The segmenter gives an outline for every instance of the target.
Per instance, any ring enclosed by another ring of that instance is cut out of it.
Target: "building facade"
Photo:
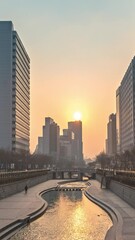
[[[36,153],[41,154],[43,154],[43,137],[38,137],[38,144],[36,149]]]
[[[106,148],[106,153],[110,156],[114,156],[116,153],[117,148],[115,147],[117,146],[116,141],[116,114],[111,114],[109,117],[109,121],[107,125],[107,133]]]
[[[70,130],[68,129],[63,129],[63,135],[60,136],[60,157],[59,155],[60,160],[64,161],[66,163],[70,161],[72,161],[72,143],[74,139],[74,137]]]
[[[117,136],[117,152],[123,152],[126,150],[131,150],[135,145],[135,57],[134,57],[131,62],[126,72],[116,93],[116,108]]]
[[[0,21],[0,148],[7,150],[19,152],[22,151],[29,151],[30,131],[30,59],[17,33],[14,29],[13,25],[11,21]]]
[[[72,140],[72,154],[73,160],[76,162],[77,166],[80,162],[81,164],[83,160],[83,150],[82,133],[82,122],[80,121],[71,121],[73,122],[68,122],[68,129],[72,134],[73,135]]]
[[[53,157],[54,160],[58,160],[59,156],[59,130],[60,132],[59,126],[55,123],[53,119],[49,117],[46,117],[45,120],[45,125],[43,127],[43,136],[38,138],[38,148],[37,153],[47,155]]]
[[[119,87],[116,92],[116,146],[117,152],[119,155],[121,151],[120,142],[120,87]]]

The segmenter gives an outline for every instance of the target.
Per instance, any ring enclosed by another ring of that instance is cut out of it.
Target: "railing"
[[[26,179],[32,178],[40,176],[45,175],[50,172],[52,173],[53,176],[53,172],[56,173],[63,173],[63,174],[67,172],[73,175],[73,174],[84,174],[84,170],[83,172],[82,169],[55,169],[51,170],[45,169],[41,169],[39,170],[34,170],[20,171],[4,172],[0,172],[0,184],[4,184],[12,182],[20,181]],[[85,171],[87,170],[85,169],[84,169]],[[78,175],[79,178],[80,175]]]
[[[96,173],[106,177],[110,176],[109,177],[114,180],[128,185],[131,186],[135,187],[135,171],[126,170],[122,170],[108,169],[98,169],[97,168]]]
[[[0,172],[0,184],[4,184],[17,181],[21,181],[22,180],[31,178],[36,177],[43,175],[45,175],[50,171],[48,170],[30,170],[28,171],[23,171],[7,172]]]

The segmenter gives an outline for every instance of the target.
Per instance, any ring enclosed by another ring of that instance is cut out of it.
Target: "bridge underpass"
[[[60,170],[56,171],[52,171],[53,177],[53,179],[73,179],[82,180],[83,176],[83,173],[82,172],[69,170],[68,171],[66,170]]]

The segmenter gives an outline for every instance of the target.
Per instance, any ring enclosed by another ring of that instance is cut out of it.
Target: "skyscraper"
[[[60,160],[64,161],[65,165],[68,162],[72,161],[74,156],[72,156],[73,152],[72,154],[72,144],[74,140],[74,134],[72,134],[72,132],[68,129],[63,129],[63,135],[60,136]]]
[[[106,145],[107,145],[106,149],[106,153],[110,156],[112,156],[116,154],[116,114],[111,114],[109,117],[109,121],[107,125],[107,138]]]
[[[73,122],[68,122],[68,128],[74,135],[74,139],[72,141],[72,156],[74,156],[74,159],[77,164],[82,162],[83,158],[83,150],[82,135],[82,122],[80,121],[71,121]]]
[[[43,136],[38,138],[38,146],[37,153],[46,155],[51,156],[52,156],[54,160],[58,160],[59,154],[59,126],[55,123],[53,119],[49,117],[46,117],[45,120],[45,125],[43,127]]]
[[[22,150],[29,151],[30,126],[30,60],[28,55],[17,33],[14,29],[13,25],[11,21],[0,21],[0,148],[7,150],[19,152]]]
[[[134,57],[131,62],[122,80],[119,88],[116,93],[116,108],[117,136],[117,152],[122,152],[126,150],[131,150],[134,146],[135,148],[135,57]]]
[[[116,149],[117,149],[116,151],[119,155],[121,151],[120,144],[120,87],[119,87],[116,92]]]

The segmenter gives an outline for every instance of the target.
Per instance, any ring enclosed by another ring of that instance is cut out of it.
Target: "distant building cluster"
[[[59,153],[59,134],[60,130],[58,125],[56,124],[52,118],[48,117],[46,118],[45,119],[45,125],[44,125],[42,130],[43,134],[42,137],[38,137],[38,145],[35,153],[42,154],[54,157],[57,159],[58,159]]]
[[[119,87],[116,92],[116,114],[111,114],[109,117],[109,121],[107,125],[107,130],[106,149],[106,153],[111,156],[115,155],[117,153],[119,154],[124,152],[124,151],[133,149],[135,146],[135,57],[134,57],[131,62],[123,78]]]
[[[75,163],[78,167],[78,163],[81,163],[83,159],[83,155],[82,132],[82,122],[80,121],[76,121],[68,122],[68,129],[63,129],[63,135],[60,135],[60,130],[59,126],[55,123],[53,119],[49,117],[45,117],[45,124],[43,127],[42,134],[43,132],[42,137],[38,137],[38,145],[36,149],[36,153],[50,156],[54,159],[55,163],[58,161],[71,161]]]

